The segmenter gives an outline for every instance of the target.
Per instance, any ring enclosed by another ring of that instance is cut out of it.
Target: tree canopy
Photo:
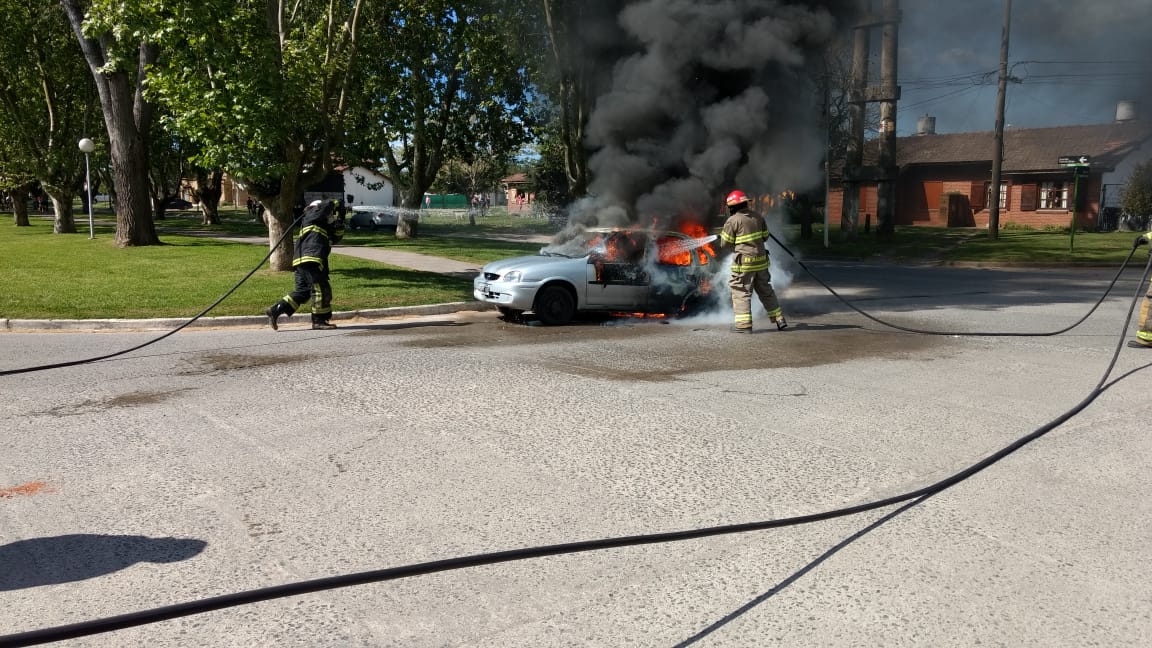
[[[169,43],[165,57],[150,71],[148,93],[166,109],[163,119],[175,133],[192,145],[192,161],[201,168],[224,168],[267,208],[272,246],[294,220],[295,209],[306,187],[322,179],[340,156],[361,59],[359,47],[367,0],[339,2],[308,0],[288,4],[274,0],[233,1],[229,0],[142,0],[139,4],[149,9],[150,38]],[[284,270],[291,268],[292,244],[286,239],[271,257],[272,268]]]
[[[83,180],[82,154],[76,145],[82,137],[91,135],[96,120],[95,87],[61,7],[25,0],[0,0],[0,56],[5,62],[0,70],[0,189],[14,189],[38,180],[54,202],[56,216],[53,230],[58,233],[76,232],[71,203]]]
[[[456,159],[472,164],[483,151],[514,151],[527,139],[530,114],[528,107],[529,80],[519,37],[525,13],[515,11],[519,0],[400,0],[376,6],[374,37],[364,44],[375,64],[367,73],[358,111],[366,117],[354,143],[365,157],[380,153],[405,207],[416,209],[447,160]]]
[[[1121,206],[1124,212],[1130,215],[1143,218],[1145,222],[1152,217],[1152,159],[1135,166],[1122,191]]]

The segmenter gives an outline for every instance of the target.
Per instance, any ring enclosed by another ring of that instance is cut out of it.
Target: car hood
[[[534,270],[545,271],[571,264],[582,265],[586,263],[585,258],[574,258],[559,256],[531,255],[498,260],[487,264],[481,270],[486,273],[492,273],[502,275],[512,270]]]

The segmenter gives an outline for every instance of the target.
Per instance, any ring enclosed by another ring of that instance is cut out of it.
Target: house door
[[[917,201],[917,220],[925,220],[931,222],[939,219],[939,210],[941,203],[941,199],[943,192],[943,182],[939,181],[926,181],[921,184],[921,191]]]

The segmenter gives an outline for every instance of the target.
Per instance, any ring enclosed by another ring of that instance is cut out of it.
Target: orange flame
[[[715,250],[710,242],[700,248],[690,251],[683,251],[670,244],[679,240],[672,237],[663,237],[657,241],[660,252],[659,262],[664,264],[684,266],[691,265],[693,253],[697,254],[700,265],[706,265],[709,259],[715,255]],[[686,221],[679,223],[676,230],[693,238],[704,238],[708,236],[708,232],[702,224],[692,221]]]

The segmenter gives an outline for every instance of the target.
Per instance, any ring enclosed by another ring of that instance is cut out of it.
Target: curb
[[[43,319],[0,319],[0,331],[9,332],[19,330],[82,330],[86,331],[127,329],[138,330],[171,330],[187,323],[189,318],[153,318],[149,319],[91,319],[87,320]],[[454,302],[450,303],[335,312],[331,315],[333,320],[378,319],[449,314],[464,311],[481,311],[494,310],[493,306],[480,302]],[[190,324],[187,328],[266,327],[269,320],[265,315],[253,316],[203,317]]]

